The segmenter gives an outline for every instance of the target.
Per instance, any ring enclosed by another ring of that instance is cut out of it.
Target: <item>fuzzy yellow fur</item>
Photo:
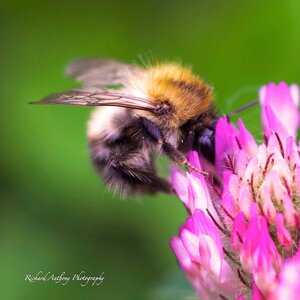
[[[192,71],[177,64],[160,64],[147,69],[145,76],[147,92],[151,99],[155,99],[159,102],[166,101],[170,103],[174,110],[174,114],[172,123],[182,124],[191,119],[207,111],[211,108],[213,96],[211,88],[202,80],[191,72]]]

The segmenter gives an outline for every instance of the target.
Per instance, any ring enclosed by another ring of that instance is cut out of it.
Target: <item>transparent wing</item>
[[[74,77],[77,81],[82,82],[84,86],[89,87],[99,87],[111,85],[122,85],[126,86],[128,76],[134,72],[139,72],[143,70],[142,68],[134,65],[127,64],[117,61],[109,59],[103,58],[92,58],[88,59],[83,59],[75,61],[68,65],[66,69],[66,74],[69,76]]]
[[[124,107],[133,109],[146,110],[155,113],[157,110],[157,108],[153,102],[149,99],[145,99],[124,94],[104,91],[100,90],[97,91],[89,89],[77,89],[64,93],[52,94],[38,102],[33,102],[30,104],[59,104],[81,106],[113,106]]]

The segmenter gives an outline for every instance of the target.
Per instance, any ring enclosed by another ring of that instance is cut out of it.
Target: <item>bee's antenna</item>
[[[232,112],[226,115],[228,119],[232,118],[232,117],[241,112],[249,108],[258,104],[259,104],[259,100],[255,100],[247,104]]]

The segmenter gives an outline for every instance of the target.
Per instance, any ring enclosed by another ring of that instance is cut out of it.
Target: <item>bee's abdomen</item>
[[[110,142],[104,140],[100,138],[96,139],[91,139],[89,143],[91,156],[92,161],[96,169],[103,179],[108,188],[124,196],[129,194],[144,193],[153,194],[159,191],[166,192],[170,192],[171,188],[169,183],[163,179],[159,178],[156,173],[155,167],[151,155],[151,148],[143,138],[143,133],[138,124],[138,122],[132,124],[132,126],[125,128],[121,134],[121,138]]]

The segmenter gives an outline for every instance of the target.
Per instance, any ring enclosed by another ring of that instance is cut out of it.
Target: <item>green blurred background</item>
[[[66,63],[76,58],[94,56],[107,56],[130,62],[137,61],[139,56],[163,59],[180,59],[215,86],[217,106],[221,112],[228,112],[256,98],[258,87],[270,81],[299,82],[300,30],[300,1],[140,1],[21,1],[13,0],[0,3],[0,89],[1,175],[0,230],[0,299],[180,299],[193,293],[177,266],[169,245],[169,238],[176,233],[186,216],[183,207],[175,197],[161,195],[126,201],[122,201],[105,192],[105,188],[94,172],[89,160],[86,139],[86,122],[91,112],[90,108],[28,106],[29,101],[38,100],[48,94],[77,86],[72,80],[64,77],[62,71]],[[103,285],[82,287],[73,281],[66,286],[51,282],[30,284],[24,280],[26,274],[35,274],[40,270],[57,274],[85,271],[89,276],[105,272]],[[259,138],[259,109],[255,108],[240,115]]]

